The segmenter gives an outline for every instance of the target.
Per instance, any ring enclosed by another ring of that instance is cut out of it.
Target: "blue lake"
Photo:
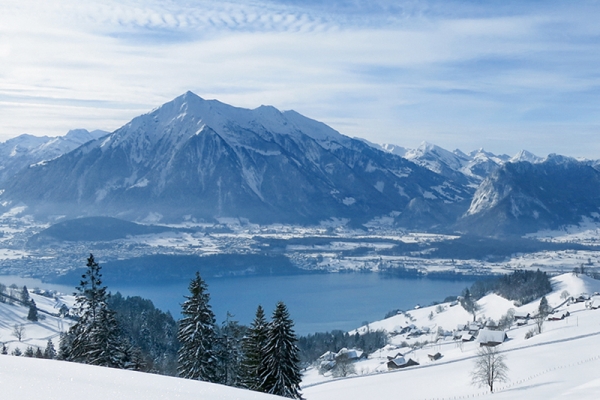
[[[467,280],[457,281],[423,278],[419,279],[387,278],[375,273],[346,273],[342,274],[318,274],[287,276],[267,276],[207,279],[208,288],[211,298],[211,305],[219,324],[225,319],[227,311],[234,315],[234,319],[244,324],[249,324],[253,320],[257,305],[261,304],[269,316],[277,302],[282,301],[286,304],[295,323],[296,333],[302,335],[336,329],[349,330],[356,328],[366,321],[372,322],[383,318],[386,313],[393,309],[412,309],[417,304],[428,305],[435,301],[441,301],[449,295],[457,295],[466,287],[471,285],[474,281]],[[134,286],[122,287],[106,281],[109,291],[119,291],[126,296],[138,296],[151,299],[158,308],[170,311],[175,318],[179,318],[180,306],[188,292],[187,283],[174,284],[163,286],[138,287]],[[74,288],[60,285],[47,284],[35,279],[10,276],[0,276],[0,281],[6,285],[14,283],[20,286],[27,285],[30,289],[36,287],[53,289],[70,294],[74,292]]]

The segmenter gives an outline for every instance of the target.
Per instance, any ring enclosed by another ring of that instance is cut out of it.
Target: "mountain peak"
[[[538,163],[543,161],[543,158],[537,156],[530,152],[526,150],[521,150],[514,156],[508,161],[511,162],[520,162],[524,161],[532,163]]]

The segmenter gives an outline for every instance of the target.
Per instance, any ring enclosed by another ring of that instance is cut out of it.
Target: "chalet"
[[[410,325],[405,327],[400,331],[400,334],[404,334],[409,333],[414,330],[417,330],[417,327],[413,324]]]
[[[420,364],[412,359],[413,358],[408,358],[408,360],[404,357],[398,357],[387,362],[387,366],[389,370],[399,369],[417,365],[419,365]]]
[[[531,318],[531,314],[529,312],[521,311],[516,311],[514,314],[514,319],[517,320],[527,320]]]
[[[548,320],[551,321],[555,321],[562,320],[565,318],[570,316],[570,315],[569,311],[558,311],[548,316]]]
[[[479,333],[477,340],[480,344],[480,346],[496,346],[502,343],[508,339],[508,337],[505,331],[495,331],[486,329],[482,329]]]
[[[580,295],[574,298],[574,299],[576,303],[581,302],[585,302],[589,300],[590,300],[590,295],[586,293],[581,293]]]
[[[328,361],[330,361],[335,360],[336,354],[330,351],[328,351],[319,357],[319,360]]]
[[[469,342],[474,340],[476,336],[468,332],[464,332],[462,336],[461,337],[461,341],[464,342]]]
[[[431,361],[435,361],[441,358],[442,358],[442,354],[438,352],[432,355],[430,354],[428,354],[428,356]]]
[[[600,308],[600,296],[596,295],[595,295],[591,297],[591,299],[587,302],[586,303],[586,307],[590,308],[591,309],[596,309]]]
[[[357,360],[363,357],[364,352],[362,350],[356,349],[351,349],[343,348],[336,354],[335,358],[345,355],[350,360]]]

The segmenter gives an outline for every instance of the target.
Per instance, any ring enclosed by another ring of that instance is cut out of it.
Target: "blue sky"
[[[292,109],[326,123],[346,135],[415,148],[424,140],[452,150],[470,151],[481,147],[496,153],[514,154],[524,148],[540,156],[555,153],[600,159],[600,4],[596,1],[336,1],[251,1],[65,0],[24,0],[19,2],[0,0],[0,141],[24,133],[55,136],[74,128],[114,130],[132,119],[189,90],[205,98],[214,98],[236,106],[254,108],[266,103],[282,110]]]

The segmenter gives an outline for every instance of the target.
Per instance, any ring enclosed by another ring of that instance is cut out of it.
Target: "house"
[[[419,363],[410,358],[408,360],[403,357],[398,357],[389,361],[388,360],[387,366],[389,370],[399,369],[408,367],[416,365],[419,365]]]
[[[548,320],[551,321],[555,321],[562,320],[565,318],[570,316],[570,313],[567,311],[558,311],[548,316]]]
[[[574,299],[576,303],[581,302],[585,302],[589,300],[590,300],[590,295],[586,293],[581,293],[579,296]]]
[[[388,361],[390,361],[394,359],[403,357],[403,354],[399,352],[394,356],[387,356]]]
[[[428,354],[428,356],[431,361],[435,361],[441,358],[442,358],[442,354],[438,352],[432,355],[430,354]]]
[[[340,357],[340,356],[344,355],[350,360],[356,360],[360,359],[363,355],[365,353],[361,350],[357,349],[349,349],[343,348],[336,354],[336,358]]]
[[[497,331],[485,329],[481,329],[476,341],[480,343],[480,346],[496,346],[504,342],[508,337],[505,331]]]
[[[531,314],[529,312],[521,311],[516,311],[514,314],[514,319],[517,320],[527,320],[531,318]]]
[[[472,334],[468,332],[464,332],[462,336],[461,337],[461,341],[464,342],[469,342],[474,340],[475,338],[476,337]]]
[[[600,308],[600,296],[596,295],[595,295],[587,302],[586,303],[586,307],[590,308],[591,309],[596,309]]]
[[[319,360],[324,361],[331,361],[335,360],[336,355],[337,354],[330,351],[328,351],[326,352],[318,358]]]

